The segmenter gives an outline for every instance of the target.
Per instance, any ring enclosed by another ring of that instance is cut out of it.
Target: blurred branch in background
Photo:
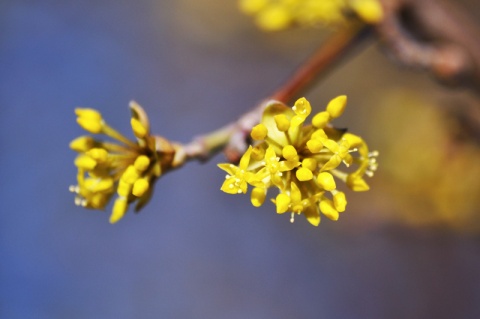
[[[379,38],[387,54],[405,66],[428,71],[445,84],[469,88],[476,94],[480,94],[480,32],[478,24],[474,23],[469,15],[454,1],[432,0],[381,0],[384,10],[384,18],[376,27]]]

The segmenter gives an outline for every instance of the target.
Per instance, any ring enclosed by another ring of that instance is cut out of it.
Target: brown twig
[[[404,65],[413,68],[428,70],[441,82],[451,85],[470,88],[479,95],[480,91],[480,32],[478,27],[466,13],[456,4],[452,1],[432,0],[381,0],[384,8],[384,19],[377,25],[376,30],[388,54]]]

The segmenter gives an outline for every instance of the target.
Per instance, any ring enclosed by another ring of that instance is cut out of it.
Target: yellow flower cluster
[[[77,108],[75,112],[77,116],[77,123],[88,132],[95,134],[103,134],[119,142],[103,141],[95,139],[91,136],[82,136],[77,138],[70,143],[70,148],[79,153],[75,160],[75,164],[78,169],[77,180],[77,185],[70,186],[70,191],[76,193],[75,204],[86,208],[97,209],[104,209],[116,190],[117,196],[114,202],[110,222],[114,223],[121,219],[127,211],[130,204],[136,202],[135,210],[139,211],[149,200],[152,194],[154,181],[167,169],[172,167],[175,153],[175,145],[160,137],[149,135],[149,121],[143,109],[136,102],[130,102],[131,116],[131,127],[136,138],[135,142],[129,139],[109,126],[98,111],[88,108]]]
[[[378,0],[240,0],[239,4],[242,11],[255,17],[257,25],[264,30],[271,31],[282,30],[294,24],[310,26],[314,25],[323,24],[334,25],[341,24],[347,21],[349,17],[356,16],[368,24],[374,24],[380,21],[383,16],[383,10]]]
[[[305,121],[311,112],[311,104],[304,98],[300,98],[291,109],[280,102],[273,101],[266,106],[260,123],[252,129],[251,136],[255,143],[247,149],[237,166],[226,163],[218,166],[228,174],[220,190],[230,194],[246,193],[249,185],[253,186],[251,193],[251,203],[258,208],[264,203],[269,187],[277,188],[279,193],[273,201],[279,214],[290,212],[292,223],[295,215],[303,213],[311,224],[318,226],[320,222],[320,212],[330,219],[337,220],[340,212],[345,211],[347,202],[345,194],[337,189],[336,179],[345,182],[348,187],[355,191],[367,191],[369,187],[362,176],[372,176],[377,167],[376,157],[378,152],[369,152],[366,143],[358,136],[332,127],[328,123],[342,114],[346,106],[347,96],[339,96],[329,102],[326,110],[315,114],[310,125],[305,125]],[[340,169],[341,163],[350,168],[349,173]],[[350,167],[358,166],[355,171]]]

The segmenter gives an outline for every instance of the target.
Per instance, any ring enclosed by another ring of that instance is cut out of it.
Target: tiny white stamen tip
[[[231,184],[230,183],[229,188],[233,189],[231,188],[234,188],[234,186],[235,185]]]
[[[241,192],[243,191],[239,189],[237,192],[239,194],[243,193]]]
[[[375,150],[375,151],[370,152],[368,155],[370,157],[377,157],[379,156],[379,152]]]
[[[365,176],[366,175],[369,177],[373,177],[374,173],[373,171],[368,170],[365,172]]]
[[[231,178],[229,177],[231,176],[227,174],[225,177],[225,179]]]
[[[347,151],[350,153],[356,152],[359,150],[357,148],[354,148]]]
[[[281,176],[279,177],[283,176],[283,173],[282,172],[278,172],[278,176]]]
[[[290,221],[292,223],[294,223],[294,214],[292,211]]]
[[[77,197],[74,199],[74,202],[76,206],[81,206],[81,202],[82,202],[81,198]]]
[[[267,164],[265,163],[267,162],[263,161],[262,160],[261,165],[265,166]]]
[[[78,193],[79,191],[79,187],[76,185],[70,185],[69,187],[69,191],[73,193]]]
[[[292,109],[293,110],[295,111],[296,110],[296,106],[293,106]]]

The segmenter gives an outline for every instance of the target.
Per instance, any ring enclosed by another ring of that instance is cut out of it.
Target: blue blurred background
[[[84,132],[75,124],[74,106],[97,107],[112,126],[129,135],[129,100],[136,99],[150,115],[153,132],[186,143],[193,135],[210,131],[234,119],[273,91],[322,40],[325,35],[317,30],[294,30],[268,35],[257,30],[250,19],[237,11],[235,1],[150,0],[56,1],[2,1],[0,6],[0,318],[357,318],[480,318],[480,243],[478,235],[428,228],[413,228],[379,219],[389,200],[380,183],[367,194],[351,194],[348,210],[336,224],[325,219],[317,229],[300,217],[292,226],[286,216],[277,216],[269,202],[259,209],[252,208],[247,197],[226,195],[218,191],[225,174],[214,165],[223,159],[222,154],[205,164],[192,163],[178,171],[164,176],[157,184],[153,200],[139,215],[129,214],[115,226],[108,223],[108,212],[89,211],[76,207],[67,186],[75,183],[74,152],[68,149],[68,142]],[[389,124],[371,122],[376,90],[407,86],[434,95],[463,93],[447,93],[426,76],[395,68],[373,45],[340,68],[307,95],[319,111],[332,96],[348,93],[351,108],[339,123],[366,137],[373,136],[370,126]],[[478,3],[462,1],[478,13]]]

